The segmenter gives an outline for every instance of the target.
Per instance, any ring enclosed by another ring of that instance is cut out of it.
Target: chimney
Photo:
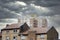
[[[10,25],[8,24],[5,26],[8,27]]]
[[[47,27],[47,20],[48,19],[44,18],[42,20],[42,27]]]

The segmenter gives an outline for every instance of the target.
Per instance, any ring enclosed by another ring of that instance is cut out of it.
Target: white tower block
[[[47,27],[48,23],[47,25],[47,19],[46,18],[42,18],[42,27]]]

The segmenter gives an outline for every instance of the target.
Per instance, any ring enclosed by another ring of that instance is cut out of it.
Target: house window
[[[14,35],[13,40],[17,40],[17,37],[15,36]]]
[[[9,33],[9,30],[7,30],[6,33]]]
[[[33,26],[36,27],[38,26],[38,21],[37,20],[33,20]]]
[[[45,35],[37,35],[37,38],[44,39],[45,37]]]
[[[14,32],[17,32],[16,28],[15,30],[14,28]]]
[[[21,35],[21,40],[25,40],[26,38],[26,36]]]
[[[44,39],[45,37],[45,35],[40,35],[40,39]]]
[[[9,40],[9,37],[7,35],[6,40]]]

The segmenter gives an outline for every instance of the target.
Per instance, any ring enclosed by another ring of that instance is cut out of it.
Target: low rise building
[[[20,22],[16,23],[17,24],[6,25],[6,27],[1,30],[2,32],[2,40],[58,40],[58,33],[54,27],[53,26],[51,27],[47,26],[45,22],[46,20],[46,18],[44,22],[43,20],[43,26],[39,27],[41,26],[36,26],[39,24],[35,24],[39,22],[36,20],[36,19],[32,22],[30,22],[34,24],[33,25],[32,27],[30,26],[25,22],[25,23],[20,25]],[[44,25],[44,23],[45,23],[45,24]]]

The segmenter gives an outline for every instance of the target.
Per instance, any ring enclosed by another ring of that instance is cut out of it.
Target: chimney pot
[[[5,26],[8,27],[10,25],[8,24]]]

